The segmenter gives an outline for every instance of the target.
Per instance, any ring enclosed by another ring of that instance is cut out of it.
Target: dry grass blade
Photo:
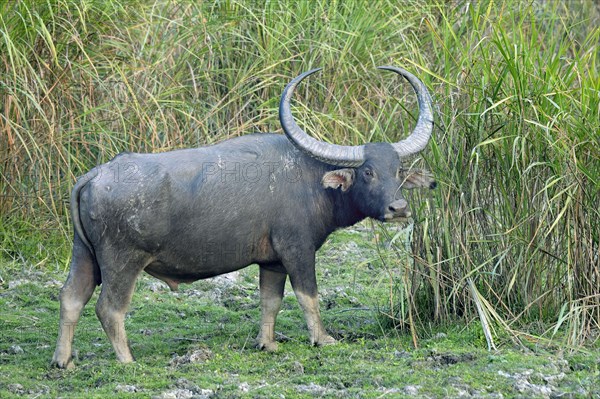
[[[478,291],[473,282],[471,278],[468,278],[467,281],[471,294],[473,300],[476,306],[476,307],[487,344],[489,351],[493,350],[497,350],[493,340],[493,335],[490,326],[489,315],[484,304],[489,306],[489,304],[481,295]]]

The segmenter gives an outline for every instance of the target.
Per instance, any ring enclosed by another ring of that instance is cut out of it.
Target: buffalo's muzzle
[[[411,213],[408,206],[408,202],[404,199],[399,199],[389,204],[387,211],[384,216],[385,221],[390,221],[396,219],[403,218],[407,218],[411,216]]]

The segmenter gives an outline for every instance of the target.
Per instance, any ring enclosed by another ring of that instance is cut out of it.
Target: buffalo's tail
[[[83,243],[88,249],[92,255],[95,254],[94,248],[90,242],[88,237],[85,232],[81,222],[80,207],[80,195],[81,191],[91,180],[97,176],[96,171],[91,171],[78,179],[72,191],[70,200],[72,221],[73,223],[75,232],[79,237]]]

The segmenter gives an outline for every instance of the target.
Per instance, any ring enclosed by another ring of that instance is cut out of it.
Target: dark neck
[[[313,227],[314,241],[316,248],[319,248],[329,235],[335,230],[353,225],[367,217],[359,211],[353,203],[351,194],[348,192],[344,193],[339,189],[323,188],[321,184],[321,178],[326,172],[340,168],[317,161],[303,154],[302,161],[305,165],[306,176],[310,182],[315,208],[315,215]]]
[[[321,203],[323,204],[323,214],[322,225],[316,241],[316,247],[319,248],[329,235],[336,230],[345,227],[351,226],[366,218],[366,216],[359,212],[353,205],[349,193],[343,193],[339,190],[328,189],[324,189]]]
[[[366,218],[366,216],[359,211],[354,205],[351,199],[351,195],[348,193],[344,193],[339,189],[336,190],[328,189],[332,193],[328,193],[332,200],[333,204],[333,210],[335,229],[351,226]]]

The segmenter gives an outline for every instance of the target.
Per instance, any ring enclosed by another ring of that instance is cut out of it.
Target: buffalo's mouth
[[[400,214],[385,213],[383,217],[383,218],[378,219],[384,222],[392,222],[390,223],[404,222],[408,220],[412,215],[411,211],[407,211]]]

